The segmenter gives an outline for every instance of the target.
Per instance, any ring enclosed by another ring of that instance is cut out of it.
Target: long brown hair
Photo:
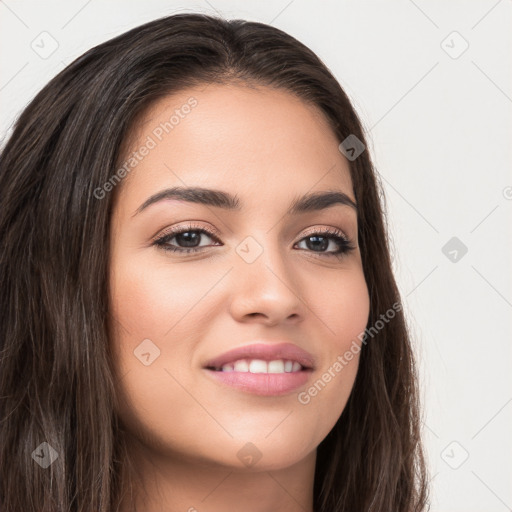
[[[0,156],[0,505],[8,512],[83,512],[116,510],[121,497],[120,473],[128,455],[115,413],[115,377],[109,345],[108,273],[110,220],[114,193],[99,199],[97,191],[115,174],[122,157],[122,148],[139,116],[159,98],[194,85],[239,81],[283,89],[322,109],[340,142],[353,134],[366,145],[361,123],[343,89],[319,58],[299,41],[272,26],[241,20],[226,20],[201,14],[178,14],[149,22],[89,50],[63,70],[42,89],[21,114]],[[337,424],[318,447],[314,487],[314,512],[409,512],[425,510],[427,500],[426,468],[420,440],[420,416],[416,371],[407,327],[401,307],[392,318],[362,349],[358,373],[349,401]],[[370,299],[369,329],[401,298],[392,272],[381,188],[367,150],[349,164],[358,208],[358,237]],[[36,457],[51,459],[52,452],[58,458],[43,471]]]

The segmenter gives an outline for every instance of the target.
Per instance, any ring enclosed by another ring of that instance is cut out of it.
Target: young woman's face
[[[339,143],[321,112],[286,92],[263,88],[211,84],[166,97],[152,107],[138,127],[126,158],[137,152],[122,183],[112,217],[111,290],[112,333],[122,406],[118,413],[129,432],[154,456],[241,468],[281,469],[311,456],[341,415],[353,386],[359,360],[360,334],[365,330],[370,304],[357,241],[357,214],[350,202],[355,200],[347,161],[338,148]],[[154,196],[174,187],[216,190],[183,197]],[[305,201],[305,196],[328,192],[338,193],[334,200]],[[345,237],[354,248],[346,251]]]

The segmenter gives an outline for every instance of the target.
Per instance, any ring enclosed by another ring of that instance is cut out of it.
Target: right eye
[[[198,228],[191,225],[187,227],[176,228],[164,233],[154,241],[154,245],[159,247],[166,251],[184,253],[199,252],[210,245],[200,245],[201,238],[205,236],[214,239],[218,242],[217,237],[211,232],[203,228]],[[175,238],[177,243],[173,244],[169,243]]]

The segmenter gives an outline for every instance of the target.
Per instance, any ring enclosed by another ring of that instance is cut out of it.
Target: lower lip
[[[218,381],[232,387],[248,393],[264,396],[276,396],[288,394],[306,384],[311,374],[311,370],[304,370],[296,372],[274,373],[256,373],[231,371],[227,372],[210,370],[205,370]]]

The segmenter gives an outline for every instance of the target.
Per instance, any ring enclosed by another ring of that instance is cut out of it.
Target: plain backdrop
[[[403,0],[391,2],[325,0],[321,2],[294,0],[252,2],[213,0],[187,2],[155,0],[138,1],[112,0],[35,1],[0,0],[0,138],[5,140],[16,117],[33,96],[58,72],[89,48],[147,21],[176,12],[202,12],[269,23],[293,35],[315,51],[332,71],[351,98],[367,129],[369,147],[384,187],[396,276],[400,287],[419,362],[424,403],[424,431],[431,475],[432,512],[504,512],[512,509],[512,427],[511,316],[512,309],[511,248],[512,177],[511,173],[512,81],[512,0],[452,1]]]

